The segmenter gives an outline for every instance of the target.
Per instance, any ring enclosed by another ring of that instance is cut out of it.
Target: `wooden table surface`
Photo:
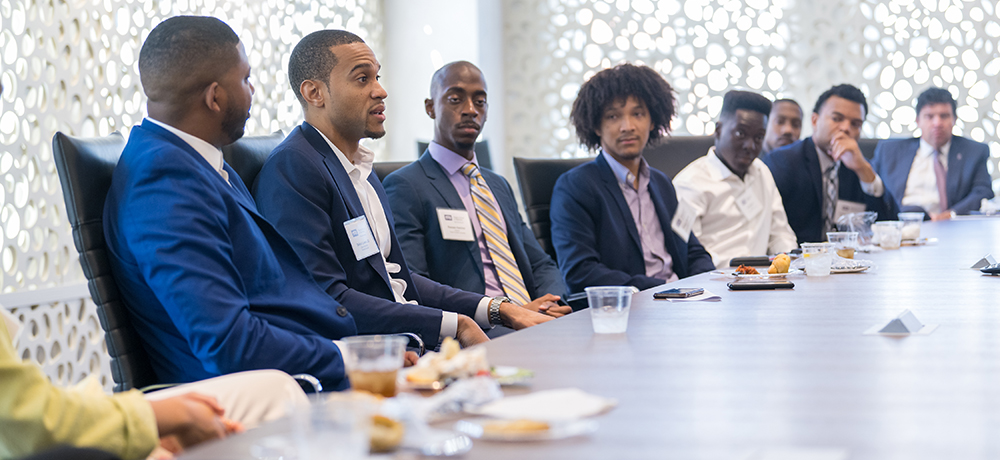
[[[889,459],[1000,458],[1000,279],[967,268],[988,252],[1000,255],[1000,219],[972,219],[924,224],[922,236],[939,238],[936,244],[856,256],[874,261],[877,267],[865,273],[791,278],[796,285],[791,291],[728,291],[725,278],[707,273],[671,284],[677,287],[701,287],[723,298],[718,302],[668,302],[652,300],[653,288],[634,296],[627,335],[594,335],[587,310],[495,340],[486,345],[491,363],[534,369],[533,390],[573,387],[620,401],[615,409],[598,417],[600,430],[586,437],[547,442],[515,444],[477,441],[467,458],[516,460],[570,458],[607,459],[671,458],[696,459],[755,459],[797,448],[796,458]],[[925,324],[940,324],[931,335],[900,338],[862,335],[869,327],[887,322],[908,308]],[[231,444],[230,458],[249,458],[244,443],[231,438],[208,450],[219,454],[221,445]]]

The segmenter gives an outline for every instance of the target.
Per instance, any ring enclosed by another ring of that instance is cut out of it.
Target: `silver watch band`
[[[488,319],[490,324],[494,326],[502,325],[502,319],[500,313],[500,307],[502,303],[506,301],[508,302],[511,300],[506,297],[502,296],[499,296],[491,298],[488,309]]]

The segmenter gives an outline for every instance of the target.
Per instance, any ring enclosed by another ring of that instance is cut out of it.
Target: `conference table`
[[[1000,256],[1000,218],[971,218],[923,224],[922,237],[936,238],[935,243],[855,256],[875,262],[868,272],[821,277],[791,276],[795,289],[777,291],[730,291],[725,284],[733,278],[707,273],[671,283],[671,287],[701,287],[721,297],[717,302],[672,302],[652,299],[656,287],[634,295],[627,334],[599,335],[592,333],[590,314],[586,310],[497,339],[485,345],[491,363],[529,368],[536,372],[529,389],[511,390],[513,394],[537,390],[575,387],[592,394],[617,399],[617,407],[597,418],[599,430],[586,436],[553,441],[518,443],[476,441],[467,458],[517,460],[567,458],[596,459],[883,459],[1000,458],[1000,279],[968,268],[989,252]],[[895,337],[863,334],[873,326],[885,324],[908,308],[923,324],[939,326],[930,334]],[[256,436],[253,431],[191,451],[189,458],[250,458],[248,447]]]

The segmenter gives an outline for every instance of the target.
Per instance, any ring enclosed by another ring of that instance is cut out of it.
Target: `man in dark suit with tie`
[[[224,162],[221,147],[242,137],[254,90],[249,80],[250,68],[242,43],[229,26],[214,18],[181,16],[162,21],[151,32],[141,48],[138,65],[142,86],[148,98],[148,117],[132,131],[115,170],[104,208],[104,226],[112,271],[130,316],[160,382],[182,383],[250,369],[279,369],[289,373],[309,373],[319,378],[327,389],[345,389],[348,385],[341,354],[333,340],[358,332],[351,314],[316,284],[290,245],[259,213],[241,178]]]
[[[373,152],[360,144],[362,139],[383,137],[386,92],[377,80],[381,65],[369,47],[357,35],[341,30],[320,30],[307,36],[293,49],[289,62],[289,79],[306,117],[272,153],[255,180],[254,193],[261,211],[289,241],[323,288],[352,312],[361,333],[415,332],[433,349],[444,337],[456,337],[464,347],[488,340],[481,327],[490,328],[489,313],[494,306],[502,322],[520,328],[548,318],[491,298],[446,286],[411,272],[401,244],[396,237],[385,191],[372,170]]]
[[[430,98],[425,100],[425,110],[435,124],[434,140],[419,160],[385,177],[385,188],[390,201],[401,246],[414,271],[451,286],[492,296],[504,296],[532,311],[558,316],[570,312],[569,307],[555,305],[566,289],[556,264],[541,248],[521,217],[511,188],[503,177],[478,166],[474,145],[486,120],[488,107],[486,83],[481,71],[470,62],[461,61],[446,64],[432,76]]]
[[[811,118],[813,133],[811,137],[773,151],[762,160],[770,168],[784,204],[789,223],[795,232],[799,243],[826,241],[826,232],[834,230],[839,217],[845,214],[867,211],[878,212],[878,220],[891,220],[896,218],[897,206],[882,181],[862,154],[857,142],[868,108],[864,94],[857,88],[847,83],[830,88],[817,99]]]
[[[714,269],[711,257],[691,231],[696,214],[677,200],[674,187],[666,175],[648,165],[641,154],[648,142],[656,142],[668,133],[670,120],[675,115],[673,89],[660,75],[648,67],[622,64],[599,72],[581,86],[571,113],[571,118],[580,142],[592,150],[601,150],[595,160],[572,169],[558,179],[554,188],[550,211],[553,244],[569,288],[574,291],[597,285],[628,285],[644,289]]]
[[[947,220],[954,214],[967,214],[971,211],[979,209],[982,200],[994,197],[988,170],[989,147],[985,144],[952,134],[956,115],[956,102],[948,90],[932,87],[920,94],[916,102],[917,124],[921,131],[920,138],[883,140],[878,144],[872,164],[902,211],[923,211],[930,220]]]

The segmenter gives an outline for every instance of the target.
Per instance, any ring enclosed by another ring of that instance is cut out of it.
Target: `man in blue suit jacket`
[[[333,340],[357,333],[351,314],[317,285],[291,247],[257,211],[251,196],[237,174],[222,159],[221,147],[241,137],[252,99],[248,60],[235,32],[215,18],[177,17],[162,22],[151,31],[140,53],[139,71],[148,102],[149,117],[132,130],[115,172],[105,205],[104,224],[113,273],[158,378],[164,382],[188,382],[243,370],[273,368],[292,373],[309,373],[319,378],[329,390],[347,388],[342,358]]]
[[[812,119],[813,133],[811,137],[773,151],[762,160],[770,169],[782,198],[788,219],[799,243],[827,241],[825,233],[832,230],[841,215],[854,212],[873,211],[878,213],[878,220],[892,220],[896,218],[897,208],[891,195],[863,155],[857,143],[868,106],[863,93],[854,86],[843,84],[829,89],[820,96],[813,110]]]
[[[488,108],[486,85],[482,72],[472,63],[461,61],[447,64],[434,73],[431,84],[431,97],[425,100],[425,109],[435,123],[434,140],[419,160],[387,176],[385,184],[403,251],[415,271],[450,286],[492,296],[508,296],[529,309],[559,316],[572,310],[568,306],[559,307],[555,303],[566,289],[556,264],[541,248],[521,217],[511,188],[503,177],[485,169],[478,168],[474,145],[486,120]],[[468,164],[475,165],[495,200],[504,235],[514,261],[508,272],[502,272],[484,236],[483,217],[474,202],[470,179],[461,169]],[[463,238],[443,229],[440,220],[443,214],[445,219],[459,217],[465,231]],[[516,287],[519,277],[524,289]]]
[[[558,179],[553,192],[550,211],[553,244],[569,288],[574,291],[597,285],[628,285],[644,289],[714,269],[711,257],[691,231],[695,213],[679,205],[673,185],[665,174],[648,166],[642,155],[648,141],[656,141],[667,133],[674,113],[674,99],[670,85],[651,68],[622,64],[598,73],[582,85],[572,110],[571,118],[581,143],[591,149],[601,151],[595,160],[572,169]]]
[[[304,110],[306,122],[297,127],[273,152],[256,178],[255,193],[261,211],[289,241],[323,288],[352,312],[361,333],[416,332],[433,349],[443,337],[456,337],[462,345],[473,345],[488,340],[481,327],[489,328],[488,311],[492,299],[439,284],[420,275],[411,274],[394,232],[386,195],[372,168],[373,152],[359,144],[363,138],[380,138],[385,132],[383,125],[386,93],[377,80],[380,65],[371,49],[356,35],[340,30],[321,30],[306,36],[294,49],[289,60],[289,78]],[[359,252],[359,243],[363,243],[370,249]]]
[[[988,169],[989,149],[987,145],[963,137],[951,135],[955,120],[956,102],[948,90],[940,88],[929,88],[919,95],[917,101],[917,124],[921,131],[921,138],[885,140],[878,144],[872,164],[874,169],[883,179],[887,188],[896,199],[897,206],[903,211],[925,212],[928,219],[945,220],[953,214],[966,214],[981,207],[981,199],[989,199],[994,196]],[[943,179],[943,184],[938,183],[938,175]]]

